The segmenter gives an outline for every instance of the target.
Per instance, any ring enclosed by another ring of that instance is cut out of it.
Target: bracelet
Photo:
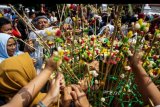
[[[40,100],[38,104],[40,107],[46,107]]]

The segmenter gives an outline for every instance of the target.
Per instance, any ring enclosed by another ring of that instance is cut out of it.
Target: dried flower
[[[144,32],[148,32],[149,31],[149,27],[145,27],[144,30]]]
[[[101,102],[105,102],[105,98],[103,96],[101,99]]]
[[[121,78],[123,79],[125,76],[125,74],[121,74],[120,77]]]
[[[140,25],[141,24],[137,23],[135,25],[135,30],[139,30],[140,29]]]
[[[131,70],[131,67],[130,66],[126,66],[123,68],[127,71]]]
[[[98,80],[95,80],[95,84],[99,84]]]
[[[60,29],[56,29],[55,34],[55,36],[59,37],[60,35],[61,37],[61,30]]]
[[[127,37],[131,38],[133,36],[133,32],[131,31],[129,31],[127,35]]]
[[[89,75],[90,74],[95,77],[99,76],[97,75],[99,74],[95,71],[97,70],[91,70],[93,71],[89,71]]]

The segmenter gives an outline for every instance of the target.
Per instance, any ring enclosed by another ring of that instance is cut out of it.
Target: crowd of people
[[[94,34],[101,37],[108,35],[112,35],[115,29],[114,22],[115,14],[112,7],[110,14],[100,12],[99,14],[94,12],[94,6],[83,8],[83,15],[79,14],[77,15],[75,10],[79,11],[80,5],[70,5],[72,11],[67,14],[65,18],[63,15],[62,19],[57,15],[57,11],[44,10],[43,4],[40,11],[31,11],[27,13],[21,10],[18,11],[21,16],[36,29],[33,32],[16,13],[14,13],[10,10],[1,11],[0,14],[0,104],[4,107],[34,107],[32,106],[41,107],[50,107],[59,105],[65,107],[90,107],[92,106],[89,102],[85,93],[85,89],[84,91],[80,84],[72,84],[68,86],[65,85],[65,81],[63,73],[59,73],[55,72],[61,64],[63,60],[61,59],[58,61],[53,60],[55,56],[54,54],[48,59],[44,58],[44,48],[39,41],[36,32],[42,32],[42,34],[44,30],[49,30],[53,28],[59,28],[63,32],[70,30],[74,30],[74,21],[73,17],[79,16],[78,20],[76,24],[77,29],[79,29],[78,33],[83,35],[83,26],[88,26],[88,30],[87,35],[90,36]],[[150,98],[154,104],[154,105],[158,107],[160,104],[160,91],[152,81],[148,75],[143,67],[140,59],[138,53],[137,53],[130,57],[131,68],[135,71],[136,82],[140,91],[145,98]],[[121,24],[122,34],[116,39],[120,40],[123,36],[127,34],[133,22],[137,21],[141,18],[148,22],[160,16],[154,15],[145,15],[142,13],[135,12],[132,16],[127,10],[123,10],[121,20]],[[152,33],[159,27],[159,19],[150,26],[149,32]],[[50,79],[50,76],[54,74],[55,75],[54,79]],[[135,31],[132,40],[137,36]]]

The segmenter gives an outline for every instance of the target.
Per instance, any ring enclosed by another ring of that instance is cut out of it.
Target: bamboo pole
[[[111,59],[111,55],[113,47],[113,44],[115,37],[116,36],[118,31],[116,30],[118,30],[117,26],[119,17],[120,15],[119,14],[121,14],[121,9],[122,11],[123,7],[122,5],[118,6],[117,7],[118,12],[116,11],[118,14],[116,18],[115,23],[115,27],[114,32],[112,36],[113,36],[112,39],[111,45],[110,54],[109,61]],[[106,83],[106,79],[109,72],[109,64],[107,64],[106,71],[104,77],[103,81],[104,79],[104,83]],[[105,86],[105,85],[104,84],[104,86]],[[104,87],[103,88],[104,90]]]
[[[60,16],[59,5],[56,4],[58,12],[59,20],[60,18]]]
[[[61,25],[63,13],[64,13],[65,5],[64,3],[62,10],[62,12],[60,18],[60,22],[59,27]]]

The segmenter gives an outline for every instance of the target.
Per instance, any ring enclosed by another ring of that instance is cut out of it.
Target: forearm
[[[153,83],[151,79],[146,72],[144,68],[140,65],[135,65],[137,66],[133,66],[132,68],[135,75],[135,79],[136,79],[138,84],[140,84],[138,85],[142,87],[138,87],[143,89],[141,90],[144,90],[148,97],[152,100],[155,105],[156,105],[160,104],[160,93],[158,89],[154,83]]]
[[[44,69],[41,73],[30,82],[17,93],[8,104],[3,107],[9,107],[10,105],[14,106],[13,105],[16,107],[26,107],[29,103],[30,105],[30,103],[38,93],[45,84],[47,81],[52,72],[51,69]],[[18,103],[17,101],[18,99]]]
[[[35,94],[36,96],[37,94],[46,83],[48,80],[48,79],[52,72],[50,69],[46,69],[46,68],[42,71],[41,72],[41,73],[37,76],[23,88],[27,88],[29,93],[31,93],[34,98]]]

